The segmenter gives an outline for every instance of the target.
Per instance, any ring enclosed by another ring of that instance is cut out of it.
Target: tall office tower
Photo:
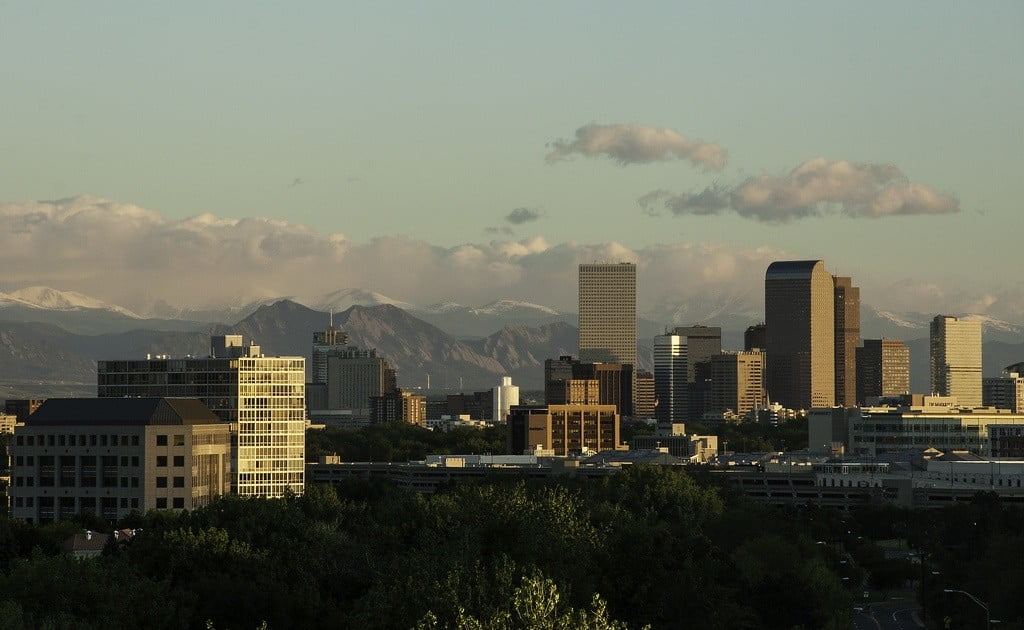
[[[578,362],[573,367],[573,378],[598,381],[599,404],[606,405],[615,405],[618,413],[622,416],[633,417],[633,376],[634,368],[632,364],[612,363],[600,363]]]
[[[654,417],[655,409],[655,381],[653,372],[643,371],[638,371],[635,375],[634,400],[634,417],[638,419],[646,419]]]
[[[400,389],[396,389],[380,395],[371,396],[369,401],[370,409],[370,421],[374,424],[399,423],[411,424],[426,427],[427,404],[426,396],[416,395]]]
[[[744,350],[747,351],[758,349],[764,350],[766,343],[766,327],[764,323],[760,323],[748,327],[744,334]]]
[[[654,361],[655,395],[656,400],[655,417],[660,424],[685,422],[688,409],[687,353],[686,338],[672,333],[654,337]]]
[[[636,366],[637,350],[636,325],[636,265],[631,263],[611,263],[579,264],[578,292],[579,296],[579,338],[580,360],[584,362],[600,362],[621,363]]]
[[[834,308],[835,330],[834,336],[835,350],[835,404],[844,407],[856,407],[856,350],[860,343],[860,299],[859,288],[852,285],[851,277],[833,277],[834,285]]]
[[[564,355],[556,359],[546,359],[544,364],[545,404],[566,404],[565,395],[566,395],[565,382],[573,379],[573,366],[579,362],[571,356]]]
[[[323,331],[314,332],[311,355],[311,383],[328,383],[328,373],[327,358],[333,354],[336,355],[346,350],[348,342],[348,334],[333,326],[333,314],[332,312],[328,327]]]
[[[940,395],[956,397],[959,405],[966,407],[977,407],[982,405],[982,345],[981,322],[962,320],[955,317],[939,315],[934,318],[930,325],[930,367],[932,392]]]
[[[721,353],[711,358],[712,381],[711,410],[720,411],[731,410],[741,415],[759,408],[765,404],[763,379],[764,351],[744,351]]]
[[[698,324],[688,327],[675,327],[673,334],[686,338],[687,354],[687,380],[691,383],[695,382],[695,366],[700,363],[710,361],[712,357],[716,356],[721,353],[721,328],[705,326]]]
[[[287,490],[300,495],[304,490],[305,442],[305,359],[301,357],[264,357],[256,345],[244,345],[242,335],[211,336],[211,352],[208,358],[171,359],[165,356],[143,360],[111,360],[98,362],[98,397],[198,397],[223,421],[237,424],[237,445],[233,453],[234,492],[244,496],[281,497]]]
[[[834,292],[832,276],[827,272],[821,260],[774,262],[768,267],[765,278],[766,369],[766,388],[769,399],[791,409],[809,409],[813,407],[832,407],[835,401]]]
[[[862,405],[871,397],[893,396],[910,393],[910,354],[908,346],[902,340],[888,339],[865,339],[862,346],[856,349],[856,362],[857,402]]]
[[[327,393],[327,410],[350,410],[354,420],[368,423],[370,419],[370,398],[393,392],[397,389],[397,379],[395,371],[385,359],[376,356],[375,350],[362,350],[351,348],[343,353],[333,353],[327,357],[328,372]]]
[[[512,384],[511,377],[506,376],[502,378],[502,383],[492,389],[493,395],[493,408],[492,421],[496,423],[505,423],[510,407],[519,404],[519,387]]]
[[[983,378],[983,405],[1002,409],[1008,409],[1016,413],[1024,413],[1024,377],[1023,364],[1018,363],[1007,367],[1001,377]]]

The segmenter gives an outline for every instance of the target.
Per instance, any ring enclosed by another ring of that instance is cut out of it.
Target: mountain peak
[[[44,286],[32,286],[16,290],[6,296],[26,306],[45,310],[66,311],[73,311],[85,309],[94,309],[111,311],[135,319],[141,319],[141,316],[129,310],[74,291],[63,291]]]

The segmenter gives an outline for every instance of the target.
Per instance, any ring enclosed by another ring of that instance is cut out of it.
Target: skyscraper
[[[765,404],[763,381],[763,371],[764,351],[727,352],[717,355],[711,358],[712,380],[711,410],[719,412],[729,410],[741,415],[757,409]]]
[[[977,321],[962,320],[955,317],[938,315],[930,323],[930,371],[932,392],[946,396],[955,396],[959,404],[966,407],[977,407],[982,405],[982,346],[981,323]]]
[[[631,263],[595,264],[579,264],[578,296],[579,300],[579,338],[580,358],[581,362],[608,362],[628,364],[635,367],[637,351],[636,328],[636,265]]]
[[[327,360],[330,355],[345,352],[348,342],[348,334],[333,326],[333,312],[330,318],[328,327],[323,331],[314,332],[311,355],[311,383],[328,383],[328,373]]]
[[[867,398],[905,394],[910,392],[909,348],[903,341],[892,339],[865,339],[862,346],[856,349],[856,359],[857,403],[866,404]]]
[[[673,334],[686,338],[687,354],[687,380],[692,384],[695,380],[695,368],[696,364],[709,361],[721,353],[721,328],[705,326],[698,324],[687,327],[675,327]]]
[[[834,309],[835,331],[834,335],[835,351],[835,404],[844,407],[856,406],[856,350],[860,342],[860,300],[859,287],[853,287],[851,277],[834,277]]]
[[[237,444],[233,451],[234,491],[243,496],[281,497],[288,491],[302,494],[304,487],[305,451],[305,359],[301,357],[265,357],[256,345],[244,345],[242,335],[211,336],[211,352],[208,358],[171,359],[165,356],[140,360],[98,361],[97,397],[192,397],[201,399],[222,421],[237,424]]]
[[[835,401],[835,341],[834,288],[832,276],[826,271],[822,260],[773,262],[767,269],[765,279],[766,385],[768,398],[786,407],[796,409],[809,409],[813,407],[832,407]]]
[[[766,328],[764,323],[759,323],[748,327],[744,334],[744,350],[748,351],[756,349],[764,350],[766,343]]]
[[[675,334],[665,334],[654,337],[654,369],[656,406],[655,417],[660,424],[667,424],[686,421],[688,407],[687,356],[686,338]]]

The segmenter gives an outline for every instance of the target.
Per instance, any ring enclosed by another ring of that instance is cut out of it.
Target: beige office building
[[[244,345],[242,335],[212,336],[210,357],[174,359],[166,357],[98,362],[98,396],[102,398],[147,397],[197,397],[220,418],[236,427],[236,444],[234,454],[234,491],[243,496],[281,497],[288,491],[301,495],[304,487],[305,431],[305,359],[301,357],[265,357],[256,345]]]
[[[833,277],[834,286],[835,372],[835,404],[844,407],[856,406],[856,350],[860,343],[860,288],[853,286],[850,277]]]
[[[636,368],[637,358],[636,265],[632,263],[596,264],[579,264],[578,294],[579,298],[579,339],[580,361],[586,363],[596,362],[628,364]]]
[[[910,352],[908,347],[902,340],[888,339],[869,339],[864,341],[863,346],[856,349],[857,373],[857,402],[864,405],[869,398],[902,395],[910,392]]]
[[[777,261],[768,266],[765,278],[766,372],[766,388],[769,399],[791,409],[809,409],[813,407],[832,407],[835,402],[835,330],[833,277],[826,271],[822,260],[803,261]]]
[[[744,351],[742,352],[724,352],[711,358],[712,384],[712,401],[710,411],[722,412],[730,409],[739,416],[759,408],[766,404],[763,380],[764,356],[763,351]]]
[[[931,389],[933,394],[956,397],[960,405],[967,407],[982,406],[982,345],[981,322],[940,315],[934,318],[930,325],[930,361]]]
[[[232,484],[230,427],[198,400],[167,398],[83,398],[48,400],[16,430],[10,451],[12,466],[10,494],[12,516],[35,523],[47,523],[87,512],[111,521],[125,517],[133,510],[144,512],[151,509],[194,509],[208,503],[213,497],[228,493]]]
[[[551,405],[539,407],[513,407],[507,417],[509,454],[533,453],[538,449],[551,452],[556,456],[565,456],[585,450],[598,452],[606,450],[617,450],[625,448],[620,441],[620,418],[615,405]]]

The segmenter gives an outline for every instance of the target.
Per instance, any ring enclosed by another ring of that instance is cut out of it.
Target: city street
[[[917,630],[925,627],[920,621],[921,608],[917,603],[911,600],[893,600],[886,602],[868,604],[859,612],[855,610],[853,618],[853,627],[857,630]]]

